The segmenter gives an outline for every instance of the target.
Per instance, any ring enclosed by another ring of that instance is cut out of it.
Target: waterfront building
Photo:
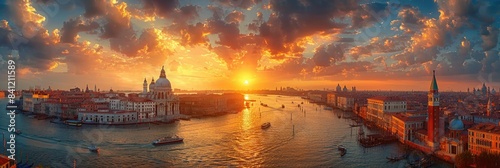
[[[348,94],[341,94],[343,95],[339,95],[337,99],[337,107],[345,111],[352,111],[354,106],[355,99],[352,95]]]
[[[50,95],[42,92],[24,92],[22,93],[23,99],[23,111],[26,111],[35,112],[39,111],[41,105],[39,104],[49,99]],[[38,107],[38,108],[35,107],[39,106]]]
[[[488,123],[482,123],[474,126],[468,129],[468,150],[472,153],[478,156],[481,152],[485,151],[484,152],[496,153],[500,154],[500,126]]]
[[[57,101],[51,100],[47,101],[41,102],[41,111],[37,113],[39,113],[44,114],[50,116],[61,116],[61,115],[63,111],[62,107],[62,103]]]
[[[327,101],[327,93],[322,91],[311,91],[310,93],[309,91],[307,95],[308,97],[312,102],[319,103],[326,103]]]
[[[330,93],[332,92],[328,93],[327,94],[327,98],[326,103],[331,106],[336,107],[338,107],[337,102],[337,97],[336,93]]]
[[[397,136],[398,140],[403,143],[407,141],[413,141],[414,139],[414,132],[417,130],[423,129],[424,128],[424,124],[426,120],[426,115],[417,114],[405,113],[398,113],[400,114],[395,114],[392,116],[391,125],[391,133]]]
[[[398,97],[376,96],[378,97],[372,97],[367,99],[367,119],[372,122],[374,122],[377,126],[386,130],[390,129],[391,120],[392,116],[393,115],[397,113],[406,112],[406,107],[407,109],[406,102],[402,98]]]
[[[433,69],[433,77],[428,95],[428,119],[427,124],[428,122],[427,129],[427,141],[430,147],[435,148],[439,146],[438,143],[439,130],[440,122],[440,115],[439,96],[438,87],[435,75],[435,71]]]
[[[78,120],[82,121],[86,123],[111,124],[130,124],[137,123],[137,119],[138,113],[135,111],[115,111],[103,110],[99,110],[97,111],[79,111],[78,116]]]

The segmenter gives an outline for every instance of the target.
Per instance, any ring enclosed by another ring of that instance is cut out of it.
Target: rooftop
[[[473,130],[477,131],[493,133],[500,134],[500,126],[494,124],[486,123],[482,123],[478,124],[470,128],[469,129],[469,130]]]
[[[404,114],[398,113],[400,114],[394,114],[393,116],[398,119],[404,122],[424,122],[426,120],[427,116],[417,115],[419,116],[411,115]]]

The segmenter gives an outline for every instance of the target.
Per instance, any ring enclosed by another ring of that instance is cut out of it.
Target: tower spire
[[[433,70],[433,77],[430,88],[431,92],[433,90],[437,91],[438,89],[438,87],[435,75],[435,70]]]

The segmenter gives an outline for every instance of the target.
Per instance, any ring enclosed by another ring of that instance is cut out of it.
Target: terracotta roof
[[[427,116],[410,116],[403,114],[394,114],[393,116],[400,120],[404,122],[424,122],[426,120]]]
[[[473,130],[485,132],[500,134],[500,126],[494,124],[486,123],[481,123],[479,124],[478,124],[470,128],[469,129],[469,130]]]
[[[8,164],[10,160],[7,156],[3,155],[0,155],[0,165]]]

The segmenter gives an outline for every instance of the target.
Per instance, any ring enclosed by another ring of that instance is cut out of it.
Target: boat
[[[92,145],[87,147],[91,153],[92,152],[98,153],[99,151],[99,147],[95,146],[96,145]]]
[[[76,126],[78,127],[82,126],[82,121],[76,120],[67,120],[66,119],[65,124],[72,126]]]
[[[282,104],[282,108],[285,108],[284,104],[283,106]]]
[[[176,135],[167,137],[160,138],[158,139],[153,141],[152,144],[155,145],[162,145],[176,143],[183,142],[183,139],[185,139]]]
[[[343,145],[339,145],[338,148],[339,152],[340,150],[340,155],[343,156],[345,155],[347,151],[345,147]]]
[[[270,122],[265,122],[267,123],[263,123],[261,126],[261,129],[266,129],[270,127],[271,126]]]

